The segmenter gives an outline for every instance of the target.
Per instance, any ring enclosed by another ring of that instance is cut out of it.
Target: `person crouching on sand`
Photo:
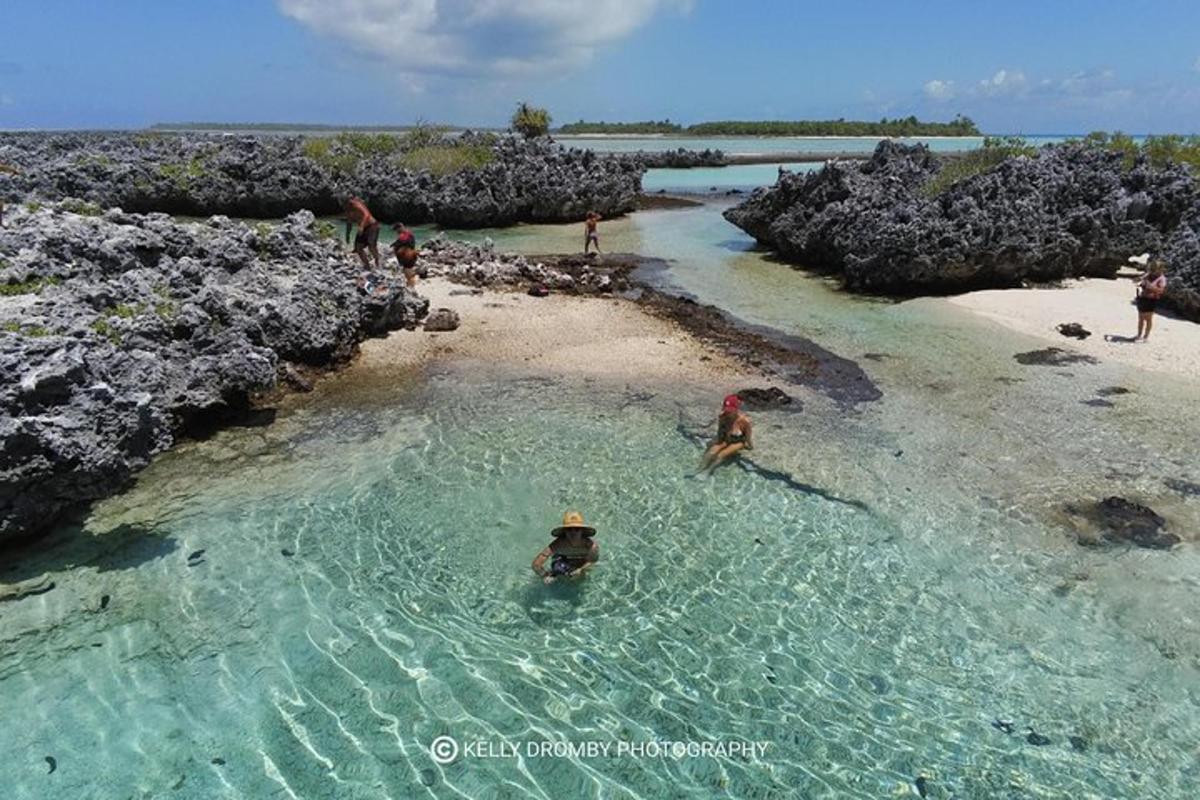
[[[349,197],[344,201],[343,209],[346,226],[346,239],[348,243],[351,230],[354,225],[358,226],[359,232],[354,241],[354,253],[359,256],[365,268],[370,269],[371,264],[367,256],[368,249],[373,257],[376,271],[381,268],[381,260],[377,245],[380,228],[380,224],[373,216],[363,201],[356,197]]]
[[[594,244],[596,249],[596,253],[601,254],[598,235],[598,223],[601,219],[601,215],[594,211],[589,211],[585,220],[585,255],[589,253],[590,247]]]
[[[710,471],[742,451],[752,449],[752,426],[750,418],[740,411],[740,398],[735,394],[730,394],[724,398],[722,409],[717,421],[718,426],[717,435],[704,454],[701,466],[701,472]]]
[[[418,254],[414,233],[402,223],[397,223],[392,227],[396,234],[396,239],[392,246],[393,251],[405,277],[406,285],[410,288],[415,286],[417,278],[416,266],[418,258]]]
[[[568,511],[563,516],[562,525],[552,531],[553,541],[537,555],[532,563],[532,570],[541,577],[546,584],[554,583],[558,578],[580,578],[599,561],[599,546],[594,540],[596,529],[585,525],[583,515],[574,511]]]
[[[1150,264],[1148,271],[1142,278],[1139,284],[1135,301],[1138,314],[1138,322],[1137,335],[1133,341],[1148,341],[1153,322],[1153,318],[1159,301],[1165,292],[1166,286],[1165,268],[1162,262],[1156,260]]]

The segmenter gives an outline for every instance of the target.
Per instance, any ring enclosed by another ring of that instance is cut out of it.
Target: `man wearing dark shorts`
[[[354,241],[354,251],[360,258],[365,268],[369,269],[371,265],[366,252],[369,248],[377,270],[381,268],[381,259],[378,249],[378,240],[380,228],[379,222],[373,217],[363,201],[356,197],[349,197],[344,204],[344,215],[346,222],[346,238],[348,242],[352,226],[357,225],[360,230]]]

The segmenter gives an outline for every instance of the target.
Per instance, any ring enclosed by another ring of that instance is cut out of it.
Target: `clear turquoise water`
[[[1193,385],[1104,364],[1059,369],[1018,366],[1011,354],[1042,346],[924,300],[896,305],[847,297],[827,282],[767,261],[711,204],[601,223],[605,246],[671,259],[659,280],[756,323],[811,337],[866,366],[885,399],[847,414],[819,394],[801,391],[802,413],[756,412],[756,461],[868,508],[860,511],[730,467],[705,482],[687,477],[698,451],[678,428],[699,429],[727,387],[581,381],[469,362],[438,363],[401,384],[352,371],[285,405],[273,426],[228,430],[159,459],[131,491],[99,505],[79,536],[64,528],[59,546],[5,567],[4,579],[51,571],[54,591],[0,607],[0,781],[6,797],[645,797],[916,797],[920,775],[931,798],[1193,798],[1200,783],[1200,561],[1192,544],[1167,553],[1082,550],[1070,540],[1062,503],[1116,492],[1148,501],[1183,531],[1200,530],[1200,502],[1165,490],[1166,477],[1200,480],[1190,431],[1200,430]],[[600,530],[602,565],[582,585],[542,587],[527,566],[565,508],[578,507]],[[766,752],[756,757],[530,757],[527,748],[541,742],[641,743],[655,741],[765,741]],[[577,226],[527,226],[470,233],[531,254],[577,247]],[[469,754],[439,765],[427,748],[442,735],[492,744],[492,758]],[[1109,384],[1133,389],[1110,410],[1080,405]],[[990,726],[998,716],[1016,723],[1011,737]],[[1052,740],[1043,747],[1026,742],[1027,726]]]

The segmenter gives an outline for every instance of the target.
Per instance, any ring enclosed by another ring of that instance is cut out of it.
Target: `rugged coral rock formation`
[[[866,163],[831,162],[818,172],[805,174],[784,173],[773,187],[759,190],[724,216],[789,261],[816,270],[840,273],[851,290],[902,295],[952,292],[1082,276],[1113,276],[1131,255],[1147,252],[1163,256],[1169,267],[1168,304],[1200,320],[1200,187],[1186,167],[1153,168],[1142,159],[1129,166],[1122,155],[1079,143],[1042,148],[1036,156],[1014,156],[988,171],[967,178],[939,192],[930,191],[931,182],[944,163],[924,146],[905,146],[885,140]]]
[[[180,224],[164,214],[136,215],[113,209],[102,212],[75,201],[31,210],[21,207],[10,212],[0,233],[0,543],[45,529],[68,507],[115,493],[155,454],[168,448],[190,426],[248,406],[252,394],[274,387],[278,377],[294,373],[292,365],[329,366],[349,359],[361,339],[418,323],[429,303],[406,292],[402,281],[386,280],[369,297],[356,287],[356,270],[338,246],[321,236],[311,212],[293,214],[280,225],[247,226],[219,216],[196,224]]]
[[[602,156],[590,151],[562,148],[549,141],[467,134],[460,137],[417,141],[401,136],[328,137],[324,138],[138,133],[0,134],[0,163],[11,163],[19,172],[0,176],[0,196],[50,202],[68,197],[131,211],[203,216],[222,214],[235,217],[276,218],[305,209],[320,215],[340,212],[339,198],[351,194],[363,197],[379,219],[412,223],[434,222],[453,227],[501,226],[520,222],[562,222],[582,219],[590,209],[611,217],[634,209],[645,167],[638,158]]]

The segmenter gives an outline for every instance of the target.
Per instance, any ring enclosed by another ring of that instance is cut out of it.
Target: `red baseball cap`
[[[740,398],[735,394],[730,394],[725,397],[723,401],[723,411],[736,411],[740,409]]]

